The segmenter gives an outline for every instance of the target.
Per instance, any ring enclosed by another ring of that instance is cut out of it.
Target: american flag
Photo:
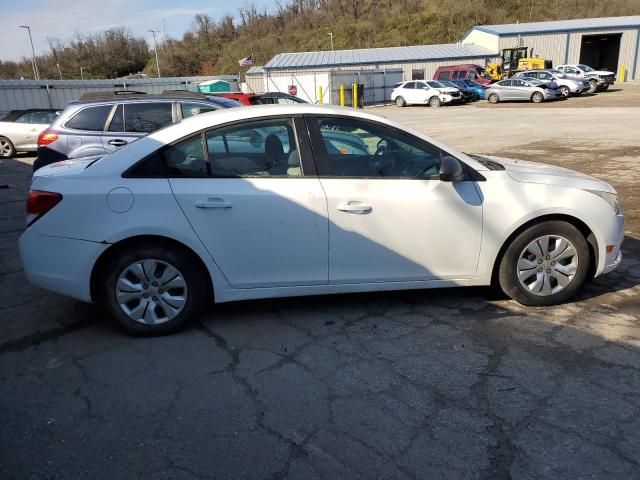
[[[241,66],[252,66],[253,64],[253,54],[243,58],[238,61],[240,67]]]

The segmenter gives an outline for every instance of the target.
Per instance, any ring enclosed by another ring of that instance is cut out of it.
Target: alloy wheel
[[[6,140],[2,139],[1,141],[0,139],[0,157],[10,157],[13,150],[12,145]]]
[[[564,290],[573,280],[578,270],[578,264],[579,260],[576,248],[570,241],[560,235],[545,235],[534,240],[523,250],[518,258],[517,275],[522,286],[529,292],[537,296],[548,296]]]
[[[188,292],[185,278],[177,268],[166,262],[155,259],[144,259],[129,265],[122,271],[117,280],[115,292],[117,302],[121,309],[130,319],[142,324],[151,324],[156,325],[169,322],[182,312],[186,304]]]

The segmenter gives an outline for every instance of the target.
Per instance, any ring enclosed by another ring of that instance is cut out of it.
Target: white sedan
[[[286,296],[499,284],[510,297],[526,305],[541,306],[567,301],[588,278],[607,273],[620,263],[624,218],[615,190],[603,181],[561,168],[526,162],[464,154],[425,135],[379,116],[349,109],[308,105],[272,105],[231,109],[196,116],[156,132],[94,162],[66,161],[36,171],[27,203],[27,228],[20,239],[20,252],[26,274],[35,285],[88,302],[99,302],[126,330],[144,335],[171,332],[195,317],[206,300],[218,302]]]
[[[56,117],[59,112],[49,109],[40,110],[34,109],[28,110],[16,110],[12,111],[0,120],[0,157],[8,158],[12,157],[18,152],[37,151],[37,141],[40,134]]]

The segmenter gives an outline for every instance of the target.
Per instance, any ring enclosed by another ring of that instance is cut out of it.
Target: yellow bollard
[[[353,96],[352,94],[353,100],[353,108],[358,108],[358,85],[357,83],[353,83],[352,87],[353,89]]]
[[[319,86],[318,88],[318,92],[317,96],[318,98],[318,102],[319,104],[323,104],[323,97],[322,86]]]
[[[619,73],[618,80],[620,82],[624,82],[625,80],[625,66],[626,65],[622,64],[619,69]]]
[[[345,88],[343,84],[340,84],[339,89],[340,102],[340,106],[344,107],[345,105]]]

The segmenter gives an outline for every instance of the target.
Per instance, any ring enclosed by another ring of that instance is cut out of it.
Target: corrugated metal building
[[[391,89],[394,84],[405,79],[430,79],[439,65],[454,65],[465,63],[484,64],[495,59],[497,52],[475,45],[445,44],[399,47],[293,53],[284,53],[276,55],[265,66],[247,71],[247,83],[250,89],[257,92],[278,90],[285,91],[294,86],[300,97],[311,102],[338,103],[339,94],[338,88],[341,83],[346,86],[347,103],[351,103],[351,84],[358,83],[365,85],[365,103],[380,103],[388,100]]]
[[[616,73],[619,81],[640,80],[640,73],[638,65],[638,57],[640,46],[640,16],[597,18],[479,26],[474,27],[462,38],[462,43],[467,46],[478,46],[496,52],[506,48],[528,47],[530,55],[551,60],[554,65],[583,63],[598,69],[606,69]],[[620,74],[624,65],[624,79]]]

